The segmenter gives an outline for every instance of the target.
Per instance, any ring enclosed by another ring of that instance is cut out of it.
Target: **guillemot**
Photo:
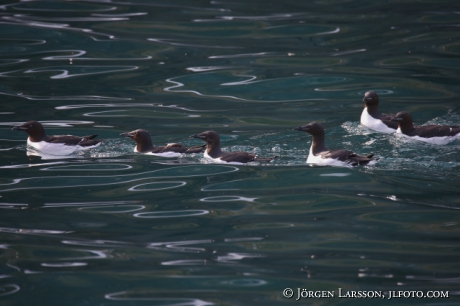
[[[31,146],[39,151],[48,153],[54,155],[68,155],[75,152],[92,148],[99,146],[102,140],[95,140],[93,139],[99,135],[82,136],[82,137],[70,135],[58,135],[50,136],[46,135],[45,131],[41,123],[33,120],[24,123],[18,126],[13,127],[12,130],[16,130],[25,131],[28,135],[27,144]]]
[[[398,123],[398,128],[396,131],[396,133],[404,135],[413,139],[433,144],[443,145],[448,143],[456,139],[460,139],[460,126],[427,125],[425,126],[416,126],[413,122],[413,118],[407,111],[403,111],[396,114],[396,115],[392,120]]]
[[[190,136],[192,138],[198,138],[204,140],[206,143],[206,150],[204,156],[211,159],[216,162],[227,163],[237,163],[241,164],[250,162],[254,161],[263,162],[270,162],[276,158],[277,156],[266,158],[259,157],[255,154],[246,152],[222,152],[220,148],[220,138],[218,133],[214,131],[205,131],[205,132],[198,134]]]
[[[205,146],[188,147],[184,146],[179,143],[171,143],[164,146],[153,146],[149,132],[143,129],[138,129],[133,131],[125,133],[121,133],[120,136],[128,137],[132,139],[136,142],[136,146],[134,148],[134,152],[159,156],[166,157],[175,157],[180,155],[183,153],[187,154],[196,153],[200,153],[204,151]]]
[[[307,160],[308,163],[323,165],[342,166],[354,166],[368,164],[377,160],[373,158],[373,153],[366,156],[362,156],[348,150],[343,150],[339,149],[335,150],[329,150],[325,144],[325,132],[323,126],[319,123],[313,122],[306,125],[294,128],[293,130],[306,132],[312,135],[313,139]]]
[[[369,91],[365,93],[363,100],[365,104],[360,120],[361,124],[366,126],[376,131],[384,133],[394,133],[398,126],[395,122],[390,120],[396,115],[392,114],[385,114],[381,113],[378,109],[379,102],[379,98],[376,92],[372,91]]]

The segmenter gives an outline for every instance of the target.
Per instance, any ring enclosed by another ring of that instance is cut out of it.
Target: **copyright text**
[[[335,291],[323,290],[310,290],[302,288],[297,288],[293,289],[289,288],[285,288],[282,293],[284,297],[289,299],[293,298],[297,301],[301,299],[339,298],[344,298],[367,299],[371,298],[386,299],[396,299],[419,298],[437,299],[440,298],[449,298],[449,291],[390,291],[386,292],[377,290],[344,290],[343,288],[339,288]]]

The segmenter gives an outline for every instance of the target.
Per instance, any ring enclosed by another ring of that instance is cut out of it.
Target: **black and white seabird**
[[[263,158],[251,153],[245,152],[222,152],[220,148],[220,138],[217,132],[213,131],[206,131],[196,135],[189,136],[192,138],[198,138],[204,140],[206,143],[206,150],[204,156],[213,160],[216,162],[231,163],[246,163],[254,161],[261,162],[270,162],[278,156],[267,158]]]
[[[325,132],[323,126],[319,123],[313,122],[306,125],[294,128],[293,130],[306,132],[312,135],[313,139],[309,154],[307,159],[307,163],[336,166],[354,166],[368,164],[377,160],[372,158],[373,154],[362,156],[347,150],[329,150],[325,145]]]
[[[138,129],[133,131],[125,133],[121,133],[120,135],[126,137],[132,138],[136,143],[134,151],[139,153],[148,154],[165,157],[175,157],[180,155],[183,153],[188,154],[195,153],[199,153],[204,152],[205,146],[188,147],[184,146],[179,143],[171,143],[164,146],[153,146],[151,138],[149,132],[143,129]]]
[[[101,140],[95,140],[93,139],[99,135],[82,136],[82,137],[70,135],[60,135],[50,136],[46,135],[45,131],[41,123],[37,121],[29,121],[17,126],[13,127],[12,130],[18,130],[25,131],[28,135],[27,144],[40,151],[55,155],[66,155],[74,153],[74,152],[88,149],[96,147],[101,144]]]
[[[383,114],[378,110],[379,98],[376,92],[372,91],[369,91],[365,93],[363,100],[365,103],[364,109],[361,115],[360,121],[362,125],[364,125],[376,131],[384,133],[394,133],[398,127],[397,123],[390,120],[396,115],[392,114]]]
[[[413,122],[413,118],[408,112],[404,111],[396,114],[396,115],[392,120],[399,124],[396,133],[404,135],[417,140],[433,144],[443,145],[448,143],[456,139],[460,139],[460,126],[448,126],[436,125],[416,126]]]

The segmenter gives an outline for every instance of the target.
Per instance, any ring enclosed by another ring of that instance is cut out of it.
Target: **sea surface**
[[[364,92],[374,89],[379,95],[381,112],[410,111],[416,124],[460,124],[460,2],[444,0],[413,0],[223,1],[179,0],[21,1],[13,0],[0,3],[0,305],[93,306],[157,305],[174,306],[245,305],[460,305],[460,139],[441,146],[372,131],[359,123]],[[148,130],[155,145],[177,142],[192,146],[204,143],[189,136],[211,129],[220,134],[222,150],[255,152],[261,156],[279,156],[274,162],[237,165],[212,163],[199,154],[168,158],[134,153],[134,141],[119,135],[140,128]],[[27,133],[10,129],[29,120],[41,121],[48,134],[97,135],[103,142],[99,147],[67,156],[44,154],[27,147]],[[360,154],[375,153],[376,165],[355,167],[314,166],[306,163],[312,136],[291,129],[315,121],[324,124],[327,147],[349,149]]]

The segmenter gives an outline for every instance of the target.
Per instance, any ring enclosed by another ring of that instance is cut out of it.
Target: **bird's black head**
[[[401,111],[403,112],[398,112],[395,117],[391,119],[391,121],[395,121],[399,123],[400,125],[409,124],[413,124],[413,119],[411,115],[407,112],[405,111]]]
[[[133,131],[119,134],[122,136],[132,138],[136,143],[136,148],[137,152],[143,153],[151,151],[154,148],[149,132],[145,130],[142,129],[138,129]]]
[[[37,121],[33,120],[32,121],[28,121],[18,126],[13,127],[12,130],[17,130],[24,131],[28,134],[30,139],[35,142],[41,141],[45,139],[46,135],[43,127],[41,123]]]
[[[135,143],[140,142],[147,140],[148,140],[150,143],[151,139],[149,132],[143,129],[138,129],[130,132],[122,133],[121,132],[120,136],[128,137],[136,141],[137,142]]]
[[[220,138],[217,132],[213,131],[206,131],[199,134],[193,135],[189,137],[194,138],[198,138],[203,140],[204,141],[208,144],[219,144],[220,142]]]
[[[363,100],[365,102],[365,106],[367,107],[372,106],[378,106],[379,102],[379,97],[377,93],[373,91],[369,91],[365,93]]]
[[[320,135],[324,134],[324,129],[322,125],[320,123],[316,122],[312,122],[306,125],[297,127],[292,130],[301,131],[303,131],[311,134],[312,135]]]
[[[12,130],[20,130],[28,132],[29,131],[38,130],[43,129],[42,125],[38,121],[32,120],[33,121],[28,121],[18,126],[13,127]]]

